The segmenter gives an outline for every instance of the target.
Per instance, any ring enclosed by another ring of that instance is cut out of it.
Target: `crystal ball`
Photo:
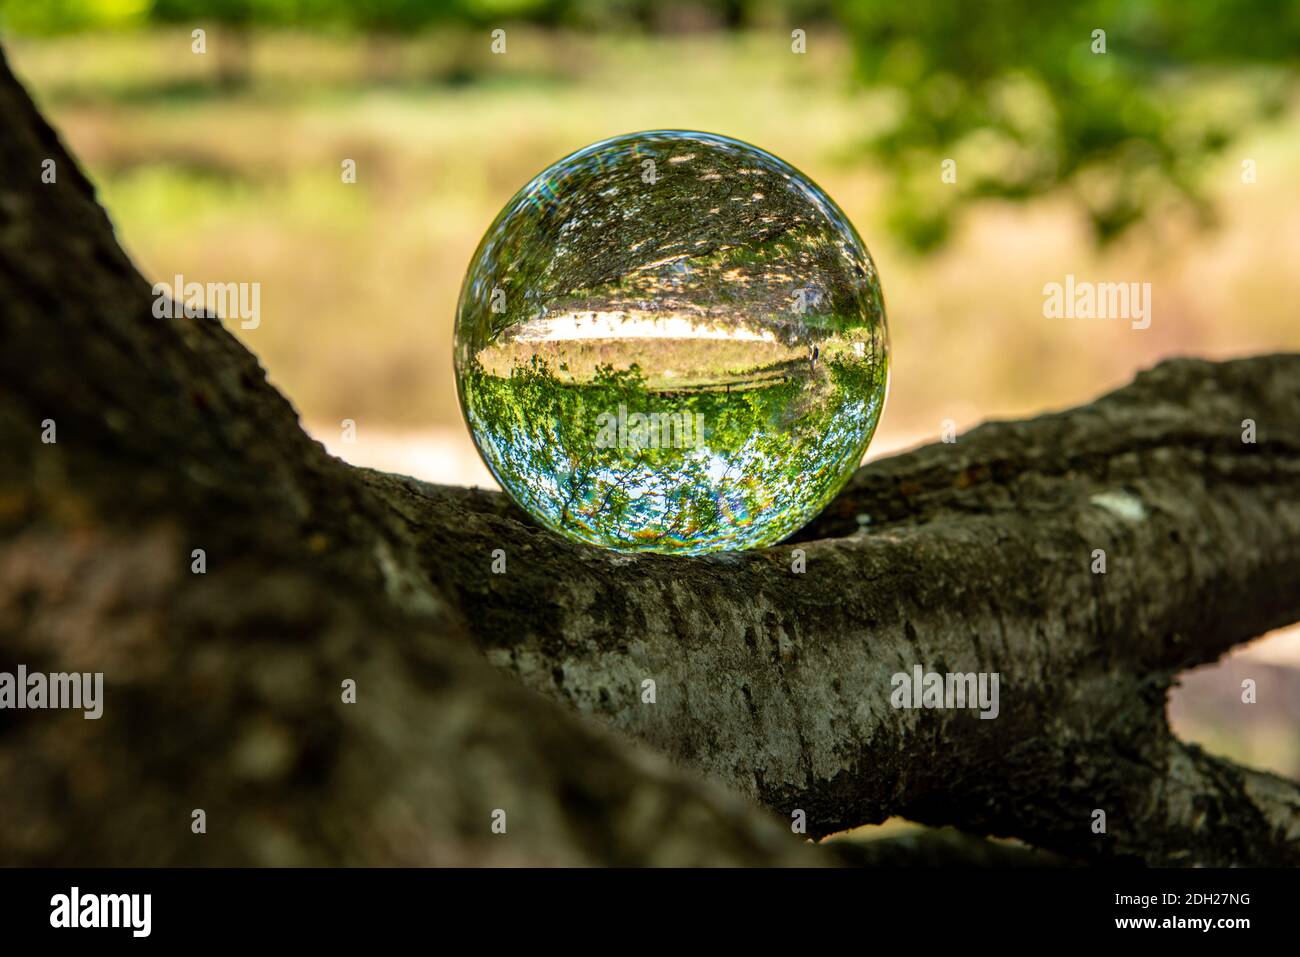
[[[462,286],[455,331],[454,362],[459,400],[478,450],[505,492],[538,522],[564,536],[618,551],[698,554],[773,544],[802,527],[836,495],[860,463],[881,413],[888,385],[888,340],[882,291],[872,258],[842,210],[805,175],[772,154],[725,136],[689,131],[652,131],[614,137],[579,150],[543,170],[507,203],[480,242]]]

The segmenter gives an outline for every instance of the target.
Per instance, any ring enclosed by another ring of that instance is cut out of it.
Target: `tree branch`
[[[457,602],[489,659],[537,688],[782,811],[803,808],[818,835],[903,812],[925,821],[1020,837],[1071,856],[1221,863],[1297,861],[1295,785],[1238,769],[1257,788],[1202,773],[1190,784],[1164,721],[1164,695],[1175,673],[1300,616],[1300,356],[1281,354],[1218,364],[1188,360],[1168,362],[1088,406],[1023,422],[985,424],[959,439],[868,465],[796,544],[707,558],[622,557],[571,544],[535,529],[494,495],[443,488],[371,472],[368,483],[404,517],[430,574]],[[1000,673],[1003,706],[997,720],[981,722],[968,713],[892,709],[890,676],[919,664],[928,670]],[[658,683],[658,707],[637,707],[637,690],[647,677]],[[507,549],[509,575],[487,575],[492,548]],[[1108,812],[1108,836],[1095,840],[1088,822],[1097,807]],[[1195,845],[1187,843],[1187,801],[1198,809]],[[1242,419],[1257,421],[1258,443],[1242,443]],[[806,551],[806,574],[792,572],[794,549]],[[1106,551],[1106,574],[1091,571],[1097,548]],[[1229,839],[1250,821],[1250,842]]]
[[[795,544],[703,558],[617,555],[563,540],[534,526],[497,493],[445,488],[343,465],[308,438],[251,356],[213,320],[154,320],[149,288],[120,251],[88,185],[11,76],[0,65],[0,342],[0,640],[13,661],[54,670],[104,670],[108,701],[104,720],[0,712],[0,849],[10,862],[349,861],[782,862],[806,858],[786,827],[590,727],[522,688],[521,683],[788,816],[800,808],[817,836],[894,814],[1022,839],[1072,858],[1130,858],[1155,863],[1297,863],[1297,786],[1236,767],[1172,740],[1163,713],[1174,673],[1300,615],[1300,356],[1164,364],[1100,401],[1056,416],[983,426],[958,440],[869,465]],[[1000,715],[891,708],[891,676],[919,665],[932,670],[999,673]],[[204,806],[225,829],[219,843],[190,835],[189,808]],[[510,810],[512,841],[488,833],[488,813]],[[339,704],[341,678],[358,680],[358,705]],[[58,160],[58,185],[38,182],[44,156]],[[207,575],[190,575],[192,549],[207,552]],[[490,573],[492,549],[506,549],[508,574]],[[1258,422],[1259,443],[1242,444],[1241,419]],[[45,419],[58,423],[57,444],[38,441]],[[1107,574],[1092,574],[1096,548],[1106,550]],[[1095,809],[1107,815],[1105,836],[1091,832]],[[792,571],[794,548],[805,550],[806,573]],[[642,702],[644,680],[655,681],[655,704]]]

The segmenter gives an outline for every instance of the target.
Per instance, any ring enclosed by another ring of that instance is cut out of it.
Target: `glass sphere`
[[[565,536],[619,551],[695,554],[772,544],[800,528],[833,498],[860,463],[881,413],[888,382],[888,342],[883,297],[874,264],[852,225],[830,198],[800,172],[768,152],[726,137],[699,132],[657,131],[619,136],[593,144],[550,165],[517,193],[492,223],[473,257],[461,292],[453,358],[461,406],[483,460],[511,498],[541,524]]]

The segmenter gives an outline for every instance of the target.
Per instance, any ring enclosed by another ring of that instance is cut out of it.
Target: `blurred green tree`
[[[81,30],[132,27],[145,23],[153,0],[39,0],[0,0],[0,23],[8,30],[29,35],[47,35],[73,32]]]
[[[1109,240],[1157,207],[1188,203],[1206,217],[1202,180],[1206,163],[1254,123],[1280,113],[1287,100],[1300,52],[1300,4],[1258,0],[1084,0],[1064,5],[1025,0],[966,3],[961,0],[843,0],[836,7],[853,40],[859,78],[883,94],[866,140],[868,149],[890,172],[893,186],[888,213],[892,226],[917,249],[928,249],[944,241],[963,201],[981,197],[1022,199],[1065,186],[1083,203],[1099,241]]]

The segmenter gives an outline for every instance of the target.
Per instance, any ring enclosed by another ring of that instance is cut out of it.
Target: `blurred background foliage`
[[[772,150],[819,182],[857,225],[880,267],[894,346],[892,395],[869,455],[878,455],[990,417],[1020,416],[1088,400],[1169,354],[1220,357],[1300,348],[1300,96],[1300,4],[1268,0],[987,0],[729,0],[711,3],[616,0],[0,0],[0,33],[11,61],[97,185],[124,244],[151,281],[260,282],[263,320],[251,330],[229,322],[298,407],[309,429],[345,459],[439,481],[491,483],[465,432],[452,383],[450,338],[459,287],[475,245],[499,209],[534,173],[568,152],[617,133],[656,128],[706,129]],[[1191,675],[1170,710],[1182,734],[1241,760],[1300,777],[1300,632],[1291,631]],[[1043,286],[1072,274],[1082,280],[1151,282],[1153,325],[1044,319]],[[1258,680],[1261,702],[1242,719],[1241,676]],[[507,54],[491,53],[491,31],[506,30]],[[356,160],[356,184],[341,181],[342,160]],[[205,30],[207,53],[192,53],[192,30]],[[357,422],[355,443],[340,439],[342,419]],[[792,52],[793,31],[803,31],[806,54]]]
[[[1300,5],[1263,0],[1098,0],[1066,4],[1021,0],[969,4],[956,0],[899,0],[888,3],[842,3],[862,81],[896,89],[899,102],[868,141],[875,157],[890,168],[897,182],[892,224],[919,246],[930,246],[946,237],[954,210],[966,199],[989,196],[1023,199],[1066,186],[1086,210],[1097,237],[1105,242],[1161,204],[1192,201],[1201,215],[1210,215],[1202,187],[1208,161],[1260,120],[1278,118],[1286,105],[1300,49]],[[930,173],[945,158],[957,160],[958,189],[943,189]]]
[[[214,24],[226,34],[218,58],[218,79],[227,86],[247,81],[252,31],[289,27],[373,35],[378,45],[373,61],[380,76],[387,58],[382,39],[450,25],[472,28],[519,22],[549,29],[658,31],[717,29],[740,30],[776,22],[837,25],[853,42],[856,75],[865,86],[888,91],[863,133],[863,146],[894,180],[887,218],[892,229],[915,249],[924,250],[943,242],[963,201],[984,197],[1023,199],[1066,186],[1086,211],[1097,238],[1104,243],[1164,203],[1189,203],[1202,218],[1214,214],[1203,193],[1206,163],[1259,121],[1277,118],[1285,108],[1300,53],[1300,4],[1261,0],[1095,0],[1062,4],[1015,0],[971,4],[960,0],[807,0],[782,7],[762,0],[724,0],[696,5],[648,0],[133,0],[1,0],[0,22],[17,33],[46,36],[98,28],[137,28],[152,24]],[[956,162],[957,181],[945,183],[932,174],[945,159]],[[457,57],[451,75],[463,80],[472,76],[471,64]],[[1249,83],[1222,82],[1229,71],[1245,69]]]

